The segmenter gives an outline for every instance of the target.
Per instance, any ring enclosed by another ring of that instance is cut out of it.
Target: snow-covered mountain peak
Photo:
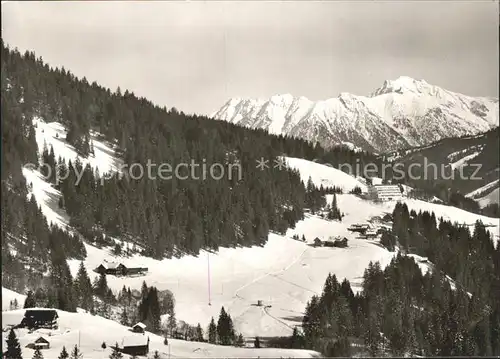
[[[269,101],[271,104],[287,106],[290,106],[294,100],[294,96],[290,94],[276,94],[271,97]]]
[[[424,79],[417,80],[408,76],[401,76],[394,80],[385,80],[382,86],[375,91],[372,95],[372,97],[384,94],[391,93],[397,93],[401,94],[409,92],[416,94],[425,93],[429,93],[436,92],[436,88],[428,83]]]
[[[294,96],[290,94],[278,94],[266,99],[247,99],[233,98],[211,117],[251,128],[265,129],[274,134],[282,134],[321,143],[325,147],[349,142],[358,147],[375,152],[392,151],[413,146],[425,145],[443,138],[479,134],[499,125],[498,99],[490,99],[483,97],[472,97],[449,91],[437,86],[432,85],[422,79],[418,80],[407,76],[401,76],[394,80],[388,80],[370,96],[360,96],[342,91],[338,96],[318,101],[312,101],[302,96]]]

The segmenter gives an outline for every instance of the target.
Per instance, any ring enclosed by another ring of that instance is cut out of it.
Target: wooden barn
[[[21,322],[19,326],[30,329],[37,329],[41,328],[52,329],[57,329],[58,325],[57,321],[58,319],[58,314],[56,310],[52,309],[31,309],[26,311],[24,317]]]
[[[139,335],[136,335],[123,338],[122,343],[117,347],[113,346],[110,348],[116,348],[120,352],[132,356],[146,356],[149,352],[149,336],[146,341],[144,336]]]
[[[32,349],[39,349],[41,350],[50,348],[50,344],[49,341],[42,337],[40,337],[33,342],[34,343],[30,343],[25,347]]]

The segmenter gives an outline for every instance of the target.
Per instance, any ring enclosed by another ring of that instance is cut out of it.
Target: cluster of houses
[[[320,246],[327,247],[331,247],[344,248],[348,246],[348,239],[345,237],[336,236],[334,237],[329,237],[328,239],[324,240],[323,240],[318,237],[317,236],[314,240],[314,246],[317,247],[322,247]]]
[[[377,230],[373,228],[368,224],[353,224],[347,229],[352,232],[357,232],[361,238],[369,239],[370,238],[375,238],[380,234],[380,230]]]
[[[123,263],[111,262],[104,262],[94,269],[94,271],[100,274],[113,275],[118,276],[137,275],[137,274],[141,275],[147,272],[149,268],[141,267],[126,267]]]
[[[149,352],[149,337],[145,336],[146,325],[142,323],[137,323],[128,330],[134,334],[123,338],[121,342],[116,346],[110,346],[111,348],[115,348],[120,352],[132,356],[146,356]],[[25,311],[24,317],[21,322],[16,328],[26,328],[30,330],[45,329],[58,329],[58,319],[59,317],[57,311],[53,309],[29,309]],[[49,340],[41,336],[32,342],[26,345],[27,348],[44,350],[50,348],[50,344]]]

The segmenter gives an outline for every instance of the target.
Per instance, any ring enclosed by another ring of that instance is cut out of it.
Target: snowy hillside
[[[388,160],[398,164],[404,164],[406,168],[413,165],[420,169],[420,184],[426,187],[426,179],[447,180],[447,186],[461,193],[467,194],[469,198],[479,199],[487,195],[498,186],[499,170],[499,132],[497,128],[478,135],[455,138],[446,138],[428,145],[399,151],[388,154]],[[496,199],[491,196],[491,200]]]
[[[498,179],[489,183],[484,186],[479,188],[474,191],[467,194],[467,197],[473,198],[479,203],[482,208],[490,204],[495,203],[500,203],[500,190],[499,186],[500,182]]]
[[[217,317],[223,305],[231,315],[237,330],[247,337],[290,335],[294,326],[300,325],[306,304],[313,294],[320,293],[327,273],[334,273],[339,278],[348,278],[356,291],[360,288],[361,278],[365,269],[370,261],[380,261],[383,265],[388,263],[394,254],[379,246],[377,241],[360,239],[346,229],[353,223],[363,223],[374,217],[382,217],[393,210],[394,203],[375,204],[347,194],[337,196],[339,208],[345,215],[342,222],[328,221],[309,214],[284,236],[271,233],[265,246],[233,249],[225,248],[214,254],[203,252],[197,257],[185,256],[178,259],[157,260],[137,255],[129,257],[115,257],[110,248],[100,249],[86,244],[87,257],[84,263],[90,276],[97,276],[93,269],[105,261],[120,261],[127,266],[136,265],[149,268],[147,275],[135,277],[120,277],[108,276],[108,284],[116,293],[125,285],[138,290],[144,281],[160,290],[170,289],[175,295],[177,318],[193,325],[200,323],[205,329],[211,318]],[[365,187],[358,180],[334,168],[301,159],[286,157],[287,165],[298,170],[304,183],[310,176],[316,184],[339,186],[347,191],[356,186]],[[57,207],[60,193],[44,180],[36,170],[24,169],[23,173],[31,185],[31,190],[48,220],[64,228],[69,224],[66,214]],[[410,209],[435,211],[436,216],[472,225],[478,217],[487,224],[496,226],[488,229],[498,236],[498,220],[483,217],[454,208],[415,200],[406,200]],[[37,138],[53,145],[59,145],[58,154],[68,159],[74,158],[71,148],[50,131],[58,128],[56,124],[39,123],[36,128],[43,136],[37,134]],[[315,248],[308,245],[315,237],[326,238],[333,235],[346,236],[349,240],[349,248]],[[114,169],[115,157],[108,155],[90,163],[105,171]],[[80,261],[71,260],[69,264],[74,276],[77,271]],[[308,244],[290,238],[295,234],[304,235]],[[255,306],[258,300],[265,302],[263,307]],[[210,279],[207,273],[210,265]]]
[[[326,165],[317,163],[299,158],[283,157],[288,167],[299,171],[302,181],[306,184],[309,178],[309,176],[317,188],[321,186],[326,187],[333,187],[333,186],[342,188],[344,192],[349,192],[355,187],[360,187],[364,193],[366,190],[366,185],[358,180],[354,177],[336,168]]]
[[[56,158],[62,157],[66,162],[70,161],[74,162],[77,158],[84,165],[89,164],[93,169],[97,169],[102,174],[116,172],[119,168],[122,162],[116,155],[115,150],[112,145],[105,143],[97,133],[92,133],[92,143],[94,150],[94,154],[84,157],[78,154],[74,148],[65,141],[66,134],[66,130],[63,125],[57,122],[48,123],[38,118],[33,118],[33,124],[36,130],[36,141],[40,153],[46,146],[48,150],[52,146]],[[50,184],[45,181],[39,169],[25,166],[22,171],[27,183],[29,186],[28,199],[33,194],[37,202],[41,205],[42,211],[46,218],[49,224],[53,223],[64,229],[69,222],[69,219],[65,212],[58,207],[58,203],[61,193]]]
[[[92,270],[105,260],[122,262],[126,265],[137,265],[149,267],[149,271],[145,276],[129,278],[108,276],[108,285],[116,292],[124,285],[138,289],[144,280],[160,290],[169,289],[175,294],[177,318],[192,324],[200,323],[206,327],[212,316],[217,317],[220,307],[224,306],[232,316],[236,329],[249,338],[256,335],[264,336],[290,335],[295,325],[300,325],[305,305],[312,295],[320,293],[328,273],[334,273],[339,278],[349,278],[354,290],[359,290],[363,273],[370,261],[380,261],[382,265],[388,264],[394,254],[381,247],[376,240],[361,239],[346,229],[353,223],[363,223],[374,217],[382,217],[393,210],[395,202],[379,204],[369,202],[352,195],[337,195],[339,208],[346,214],[342,222],[328,221],[316,216],[308,215],[284,236],[272,234],[264,247],[241,248],[235,249],[222,248],[218,253],[209,255],[205,252],[196,257],[187,256],[177,259],[165,259],[161,261],[136,255],[129,258],[114,257],[110,250],[103,250],[86,245],[88,256],[85,263],[90,276],[97,276]],[[405,200],[410,209],[435,211],[436,216],[472,226],[478,218],[490,226],[489,230],[498,238],[499,231],[498,220],[474,214],[452,207],[415,200]],[[291,238],[294,234],[305,235],[307,242],[311,243],[315,237],[326,238],[335,234],[349,238],[349,248],[314,247]],[[80,261],[70,261],[71,270],[75,275]],[[207,271],[210,265],[210,306],[209,302],[209,277]],[[256,306],[258,300],[263,300],[264,307]]]
[[[217,318],[221,307],[225,307],[233,319],[236,329],[246,337],[290,335],[294,326],[300,325],[306,304],[313,294],[320,293],[327,275],[332,272],[339,278],[348,278],[356,291],[360,288],[361,278],[370,261],[380,261],[383,265],[388,263],[394,254],[381,247],[377,241],[360,239],[347,229],[352,223],[363,223],[374,217],[382,217],[393,210],[395,202],[377,204],[363,200],[353,195],[337,195],[339,208],[345,215],[342,222],[328,221],[309,214],[284,236],[271,233],[265,246],[248,248],[221,248],[218,253],[202,252],[198,257],[188,256],[170,259],[158,260],[138,255],[127,257],[115,257],[110,248],[100,249],[86,244],[87,257],[84,263],[90,276],[97,276],[93,269],[105,261],[123,262],[127,266],[135,265],[148,268],[147,275],[135,277],[120,277],[108,276],[108,285],[117,293],[124,285],[137,290],[144,281],[160,290],[170,289],[175,296],[177,318],[193,325],[200,323],[205,329],[212,317]],[[337,169],[296,158],[286,158],[288,166],[297,169],[305,182],[310,176],[316,184],[342,186],[346,191],[357,185],[364,187],[359,181]],[[60,193],[43,180],[37,171],[25,169],[23,173],[32,185],[32,191],[47,219],[64,228],[68,223],[66,214],[58,209],[57,204]],[[435,211],[436,216],[472,225],[478,217],[491,226],[490,231],[498,235],[498,220],[483,217],[455,208],[414,200],[406,200],[410,209]],[[315,237],[326,238],[333,235],[340,235],[349,238],[349,248],[315,248],[308,245]],[[77,272],[80,262],[72,259],[69,264],[74,276]],[[308,244],[290,238],[295,234],[304,235]],[[95,164],[108,168],[114,157],[110,156],[104,162]],[[258,300],[265,302],[263,307],[255,306]],[[68,148],[60,148],[62,154],[68,153]],[[46,139],[55,141],[55,136]],[[210,279],[207,273],[210,266]]]
[[[48,359],[57,358],[64,345],[69,352],[76,344],[80,343],[80,349],[85,359],[99,359],[108,358],[112,351],[109,346],[117,343],[121,345],[123,341],[135,337],[143,341],[143,334],[133,334],[125,327],[116,322],[86,313],[71,313],[57,310],[59,317],[58,322],[59,328],[55,330],[39,329],[31,333],[26,329],[16,329],[16,334],[20,341],[22,352],[25,358],[31,358],[34,351],[25,346],[41,336],[49,340],[51,348],[43,350],[44,357]],[[300,357],[310,357],[319,356],[317,352],[305,350],[283,349],[261,348],[260,349],[219,346],[206,343],[169,339],[169,346],[163,344],[163,337],[146,332],[146,336],[150,338],[150,353],[158,351],[161,358],[180,357],[188,358],[221,357],[227,358],[234,357],[285,357],[289,358]],[[5,340],[8,333],[5,329],[20,323],[24,315],[25,310],[2,312],[2,352],[6,349]],[[107,346],[106,350],[101,348],[103,341]]]
[[[20,294],[6,288],[2,287],[2,311],[6,311],[11,309],[10,306],[11,301],[17,300],[18,306],[20,308],[24,307],[24,302],[26,298],[26,296],[22,294]]]
[[[65,141],[67,130],[61,123],[55,122],[48,123],[38,118],[33,118],[33,124],[36,130],[36,140],[39,150],[42,151],[45,145],[49,148],[53,147],[56,158],[61,157],[67,161],[75,161],[78,157],[84,167],[87,163],[93,168],[99,170],[100,174],[117,171],[122,161],[115,156],[115,148],[111,145],[102,140],[99,134],[91,131],[91,142],[95,152],[87,157],[80,156],[75,149]]]
[[[269,100],[232,98],[211,116],[215,118],[248,127],[265,129],[274,134],[282,134],[319,142],[326,147],[338,144],[347,143],[369,150],[384,152],[412,146],[424,145],[445,137],[453,137],[483,132],[499,125],[498,99],[476,98],[452,92],[430,84],[425,81],[403,76],[395,80],[387,81],[370,96],[358,96],[342,92],[338,97],[316,102],[303,97],[295,97],[289,94],[272,96]]]

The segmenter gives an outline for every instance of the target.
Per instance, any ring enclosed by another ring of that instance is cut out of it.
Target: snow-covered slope
[[[387,155],[387,159],[398,165],[402,164],[407,168],[411,166],[417,166],[412,171],[415,181],[419,180],[425,188],[428,179],[440,181],[446,180],[447,185],[455,191],[465,194],[470,198],[479,199],[485,196],[498,187],[498,180],[500,172],[499,165],[499,130],[497,128],[478,135],[455,138],[446,138],[428,145],[394,152]],[[494,201],[496,197],[489,198]]]
[[[116,155],[114,146],[103,141],[98,133],[91,131],[91,140],[94,150],[94,154],[84,157],[78,154],[74,147],[68,144],[65,139],[67,131],[65,127],[60,123],[56,122],[47,123],[40,119],[35,117],[33,120],[33,124],[36,130],[36,140],[39,150],[42,151],[45,145],[48,148],[53,147],[56,158],[61,157],[67,162],[71,160],[73,163],[78,157],[84,167],[88,163],[93,169],[98,169],[100,174],[111,172],[116,172],[119,168],[122,162]]]
[[[233,318],[235,329],[247,337],[291,335],[294,326],[300,325],[306,304],[313,294],[321,292],[326,276],[330,273],[336,274],[338,278],[348,278],[356,291],[360,288],[362,274],[370,261],[380,261],[383,266],[388,263],[394,254],[381,247],[377,240],[362,240],[346,229],[353,223],[363,223],[374,217],[382,217],[393,210],[395,202],[378,204],[367,201],[353,195],[346,194],[337,196],[339,208],[345,215],[342,222],[328,221],[310,214],[284,235],[270,233],[268,242],[263,247],[241,248],[221,248],[218,253],[203,252],[197,257],[189,256],[160,260],[134,255],[130,257],[117,257],[112,254],[112,248],[100,249],[86,244],[87,259],[83,262],[91,278],[98,275],[92,270],[105,261],[118,261],[128,265],[148,267],[147,275],[134,277],[121,277],[107,276],[108,285],[117,293],[124,285],[138,290],[144,281],[160,290],[170,289],[175,296],[177,318],[193,325],[199,323],[206,328],[212,316],[216,319],[223,305]],[[312,178],[323,183],[349,188],[359,183],[356,179],[330,167],[299,159],[287,158],[288,165],[297,169],[303,179]],[[65,214],[57,212],[57,201],[60,194],[42,179],[38,172],[25,170],[24,174],[32,185],[32,191],[44,214],[51,220],[62,227],[67,225]],[[477,218],[492,226],[488,229],[498,236],[498,220],[476,215],[453,207],[438,205],[416,200],[406,200],[410,209],[434,211],[437,216],[472,225]],[[309,246],[316,236],[325,238],[333,235],[340,235],[349,238],[349,248],[330,248]],[[74,276],[77,272],[80,261],[70,260],[69,265]],[[306,236],[306,243],[291,239],[294,234]],[[219,352],[209,351],[207,355],[227,355]],[[258,300],[265,302],[263,307],[255,306]],[[92,329],[85,328],[85,333],[90,333]],[[66,153],[67,149],[62,148],[60,153]],[[257,354],[265,357],[264,351]],[[282,354],[287,357],[295,355]]]
[[[392,81],[387,81],[370,96],[358,96],[342,92],[338,97],[315,102],[303,97],[295,97],[289,94],[283,95],[276,95],[267,100],[232,98],[211,117],[248,127],[266,129],[273,134],[282,134],[319,142],[326,147],[338,144],[347,143],[369,150],[384,152],[412,146],[423,145],[444,138],[484,132],[499,124],[498,99],[472,97],[452,92],[430,84],[425,81],[404,76]]]
[[[94,150],[94,154],[85,157],[78,154],[74,147],[68,144],[65,139],[67,131],[63,125],[57,122],[52,122],[48,123],[36,117],[33,120],[33,124],[36,130],[36,141],[40,154],[44,147],[48,149],[53,148],[56,159],[60,157],[67,162],[79,160],[84,165],[89,165],[94,169],[98,169],[100,174],[119,171],[122,161],[116,156],[115,149],[112,145],[103,141],[98,133],[92,132],[91,139]],[[39,204],[49,224],[53,223],[57,225],[61,228],[66,229],[69,219],[65,212],[58,207],[58,203],[61,193],[49,183],[44,178],[39,169],[31,166],[25,165],[22,171],[27,183],[29,187],[28,196],[34,195],[36,200]]]
[[[10,302],[16,300],[17,300],[18,306],[19,308],[23,308],[26,297],[26,295],[20,294],[6,288],[2,287],[2,311],[6,311],[11,309],[10,306]]]
[[[150,338],[149,348],[151,355],[157,350],[163,359],[174,357],[193,358],[216,357],[222,358],[267,357],[310,357],[319,356],[318,352],[304,350],[264,348],[259,349],[251,348],[240,348],[214,345],[206,343],[169,339],[169,346],[165,345],[161,336],[146,332],[145,336],[133,333],[119,323],[86,313],[71,313],[58,310],[59,317],[58,322],[59,328],[54,330],[39,329],[31,333],[26,329],[15,329],[20,342],[23,356],[30,359],[33,355],[34,351],[25,346],[41,336],[50,341],[50,348],[43,350],[44,357],[48,359],[54,359],[58,357],[64,345],[69,352],[76,344],[80,343],[80,349],[85,359],[101,359],[108,358],[112,351],[109,346],[117,343],[121,346],[123,340],[136,340],[142,342]],[[6,329],[20,323],[24,315],[25,310],[15,310],[13,311],[2,312],[2,328]],[[5,329],[2,333],[2,352],[6,349],[5,340],[9,332]],[[105,350],[101,348],[103,341],[107,346]]]
[[[366,192],[366,185],[354,177],[336,168],[326,165],[317,163],[299,158],[283,157],[288,167],[299,171],[302,181],[306,184],[310,177],[312,181],[317,187],[323,186],[324,187],[338,187],[342,188],[344,192],[349,192],[355,187],[360,187],[363,192]]]

